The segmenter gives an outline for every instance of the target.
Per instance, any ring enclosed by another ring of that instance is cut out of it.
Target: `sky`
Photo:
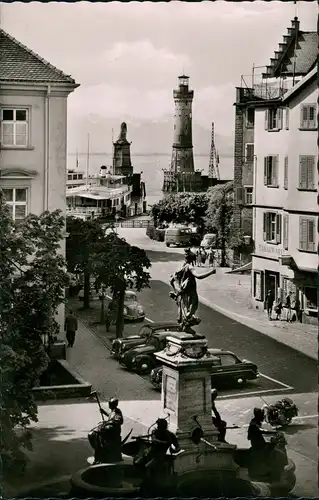
[[[188,3],[171,1],[166,3],[132,2],[91,3],[83,2],[73,4],[57,3],[42,4],[37,2],[26,4],[18,2],[0,5],[1,27],[49,62],[73,77],[81,85],[68,99],[68,151],[86,150],[86,136],[90,133],[92,151],[99,152],[111,150],[112,127],[117,135],[122,121],[128,122],[129,139],[135,143],[135,151],[169,153],[171,149],[174,105],[172,94],[179,74],[184,73],[190,76],[190,85],[195,92],[193,108],[193,128],[199,152],[209,152],[209,137],[212,120],[223,154],[231,154],[233,146],[235,86],[240,86],[242,75],[251,75],[253,65],[264,66],[268,64],[297,12],[303,31],[316,31],[317,3],[297,1],[297,7],[291,2],[246,2],[236,3],[220,1],[212,2]]]

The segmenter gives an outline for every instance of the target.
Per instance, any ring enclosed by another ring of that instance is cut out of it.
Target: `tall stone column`
[[[233,453],[237,446],[218,442],[218,432],[212,421],[211,392],[211,369],[214,358],[208,351],[207,340],[202,336],[191,337],[188,333],[184,338],[168,337],[167,342],[167,347],[162,351],[156,354],[157,359],[163,366],[161,409],[162,416],[168,418],[169,429],[176,434],[183,452],[178,455],[175,461],[174,470],[179,475],[200,470],[209,470],[212,475],[232,478],[236,477],[238,467],[233,460]],[[201,428],[203,439],[199,442],[195,443],[192,438],[195,428]]]

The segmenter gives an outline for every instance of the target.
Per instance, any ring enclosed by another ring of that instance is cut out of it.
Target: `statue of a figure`
[[[123,423],[123,416],[121,411],[118,407],[118,400],[115,398],[111,398],[109,402],[110,413],[108,413],[104,410],[100,409],[101,413],[107,417],[100,425],[89,434],[88,439],[95,452],[95,463],[114,463],[122,460],[121,447],[122,446],[121,439],[121,427]]]
[[[178,308],[178,321],[181,325],[184,331],[190,333],[195,333],[191,327],[200,324],[200,319],[195,316],[199,303],[196,280],[206,278],[216,273],[216,269],[212,269],[205,273],[197,274],[194,267],[192,266],[193,258],[189,253],[186,253],[184,262],[180,270],[177,271],[171,278],[170,283],[174,291],[170,292],[170,296],[176,301]]]
[[[121,129],[118,139],[120,141],[124,141],[128,140],[126,138],[127,130],[127,126],[125,122],[124,121],[121,125]]]

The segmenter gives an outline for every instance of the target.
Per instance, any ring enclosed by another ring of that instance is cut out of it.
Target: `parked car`
[[[185,334],[185,332],[173,331],[160,331],[154,333],[146,340],[145,344],[136,347],[129,350],[120,357],[120,364],[128,369],[136,372],[140,374],[146,374],[150,373],[152,369],[159,365],[155,355],[156,353],[164,349],[166,345],[167,336],[171,336],[179,338],[189,335],[189,339],[194,337],[190,334]]]
[[[116,359],[120,359],[123,354],[134,347],[145,344],[146,340],[152,335],[156,332],[161,331],[169,331],[173,332],[177,330],[179,325],[176,323],[162,323],[155,323],[143,325],[139,331],[137,335],[132,335],[122,339],[117,339],[113,340],[111,353]]]
[[[193,234],[192,230],[187,227],[170,227],[165,230],[165,236],[164,240],[167,247],[169,247],[172,245],[184,247],[182,246],[188,246],[192,244]]]
[[[206,249],[217,246],[216,245],[216,234],[212,233],[208,233],[206,234],[205,234],[200,244],[200,246]]]
[[[145,313],[143,308],[139,301],[135,292],[133,291],[126,291],[124,301],[124,320],[129,321],[136,321],[138,320],[143,321],[145,317]],[[117,306],[112,300],[109,305],[109,310],[115,312]]]
[[[211,377],[212,387],[220,388],[223,384],[234,384],[232,383],[243,385],[248,380],[253,380],[259,377],[257,365],[245,359],[241,359],[230,351],[222,349],[217,349],[209,348],[208,350],[214,357],[212,364],[212,370]],[[159,366],[151,371],[151,380],[154,387],[161,390],[162,378],[162,373],[163,367]]]

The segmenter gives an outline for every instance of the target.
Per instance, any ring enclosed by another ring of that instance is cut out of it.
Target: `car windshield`
[[[137,302],[137,297],[134,295],[129,295],[125,294],[125,302],[131,302],[129,303],[136,302]]]
[[[221,364],[224,366],[232,365],[235,364],[240,363],[240,360],[236,357],[234,355],[228,354],[220,354]]]
[[[149,326],[146,326],[142,327],[139,333],[140,336],[142,337],[146,337],[152,333],[152,328],[149,327]]]

